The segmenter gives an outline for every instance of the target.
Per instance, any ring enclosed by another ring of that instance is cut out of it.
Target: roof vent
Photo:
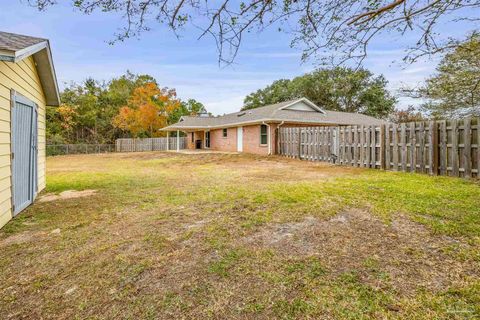
[[[199,110],[198,115],[200,117],[210,117],[210,116],[204,107],[203,107]]]

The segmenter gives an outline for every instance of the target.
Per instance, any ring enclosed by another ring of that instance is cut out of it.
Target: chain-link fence
[[[74,154],[85,154],[102,153],[106,153],[115,152],[115,144],[56,144],[54,145],[46,145],[46,152],[47,156],[65,155]]]

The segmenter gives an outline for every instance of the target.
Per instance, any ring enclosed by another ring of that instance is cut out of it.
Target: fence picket
[[[425,145],[426,147],[425,138],[425,129],[424,122],[420,122],[419,125],[418,135],[419,139],[419,146],[417,155],[418,157],[417,161],[419,169],[419,172],[424,173],[425,173]]]
[[[170,138],[145,138],[131,139],[127,138],[117,139],[115,144],[117,152],[134,152],[157,151],[163,151],[167,150],[167,139],[169,139],[170,150],[177,150],[177,137],[172,137]],[[180,142],[179,149],[185,149],[187,144],[187,138],[182,136],[179,140]]]
[[[401,159],[402,171],[405,172],[407,171],[407,152],[406,133],[406,125],[407,124],[403,123],[401,125],[401,131],[400,138],[402,150],[401,155]]]
[[[414,172],[416,171],[415,154],[416,145],[415,130],[415,122],[411,122],[409,126],[409,143],[410,141],[409,155],[410,161],[409,166],[410,172]]]
[[[452,120],[451,123],[452,141],[451,145],[452,161],[452,175],[454,176],[458,176],[459,172],[459,167],[458,146],[458,125],[457,120]]]
[[[385,168],[383,169],[390,170],[391,166],[391,139],[390,128],[390,124],[387,124],[385,127]]]
[[[480,118],[479,116],[476,120],[477,126],[477,138],[476,142],[477,148],[477,159],[476,157],[477,165],[477,179],[480,179]]]
[[[441,133],[440,142],[441,140],[440,147],[440,174],[443,175],[447,175],[448,156],[447,151],[447,142],[448,140],[446,126],[446,122],[445,120],[440,122],[440,135]]]
[[[472,173],[471,170],[472,166],[471,164],[472,160],[471,157],[471,140],[472,136],[471,127],[471,120],[470,118],[466,118],[465,120],[464,118],[464,127],[463,131],[464,135],[463,160],[464,176],[468,178],[470,178]]]

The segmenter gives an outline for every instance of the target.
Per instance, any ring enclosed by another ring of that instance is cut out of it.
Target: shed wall
[[[17,63],[0,61],[0,228],[4,225],[12,218],[11,168],[11,161],[10,157],[11,149],[11,125],[10,121],[11,117],[11,89],[24,96],[34,102],[38,105],[38,190],[40,191],[45,188],[46,182],[45,176],[46,172],[45,139],[45,121],[46,99],[38,75],[37,70],[32,57],[29,57]]]

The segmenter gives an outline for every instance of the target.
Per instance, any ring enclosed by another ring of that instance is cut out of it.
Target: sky
[[[233,64],[226,66],[218,65],[218,56],[214,41],[208,38],[197,40],[200,31],[193,28],[186,29],[177,37],[165,27],[156,23],[151,24],[152,30],[142,34],[140,38],[128,39],[123,42],[112,45],[108,43],[123,24],[120,15],[97,12],[86,16],[76,11],[67,5],[57,5],[43,12],[29,6],[26,0],[1,0],[0,30],[50,39],[58,81],[61,88],[73,82],[80,82],[89,77],[99,80],[107,80],[122,75],[128,70],[134,73],[151,75],[156,78],[161,87],[175,88],[180,99],[193,98],[203,103],[209,112],[220,114],[238,111],[243,104],[244,97],[250,93],[266,86],[275,80],[283,78],[293,78],[315,69],[315,61],[301,62],[301,50],[290,47],[290,36],[273,30],[260,33],[252,33],[244,40],[238,56]],[[388,88],[394,95],[402,85],[417,85],[434,72],[438,59],[426,60],[408,66],[401,63],[404,47],[403,39],[385,37],[372,44],[364,66],[377,75],[383,74],[389,82]],[[410,104],[416,105],[420,102],[400,96],[398,106],[402,110]],[[445,33],[454,30],[458,35],[466,32],[457,25],[455,29],[445,27]]]

